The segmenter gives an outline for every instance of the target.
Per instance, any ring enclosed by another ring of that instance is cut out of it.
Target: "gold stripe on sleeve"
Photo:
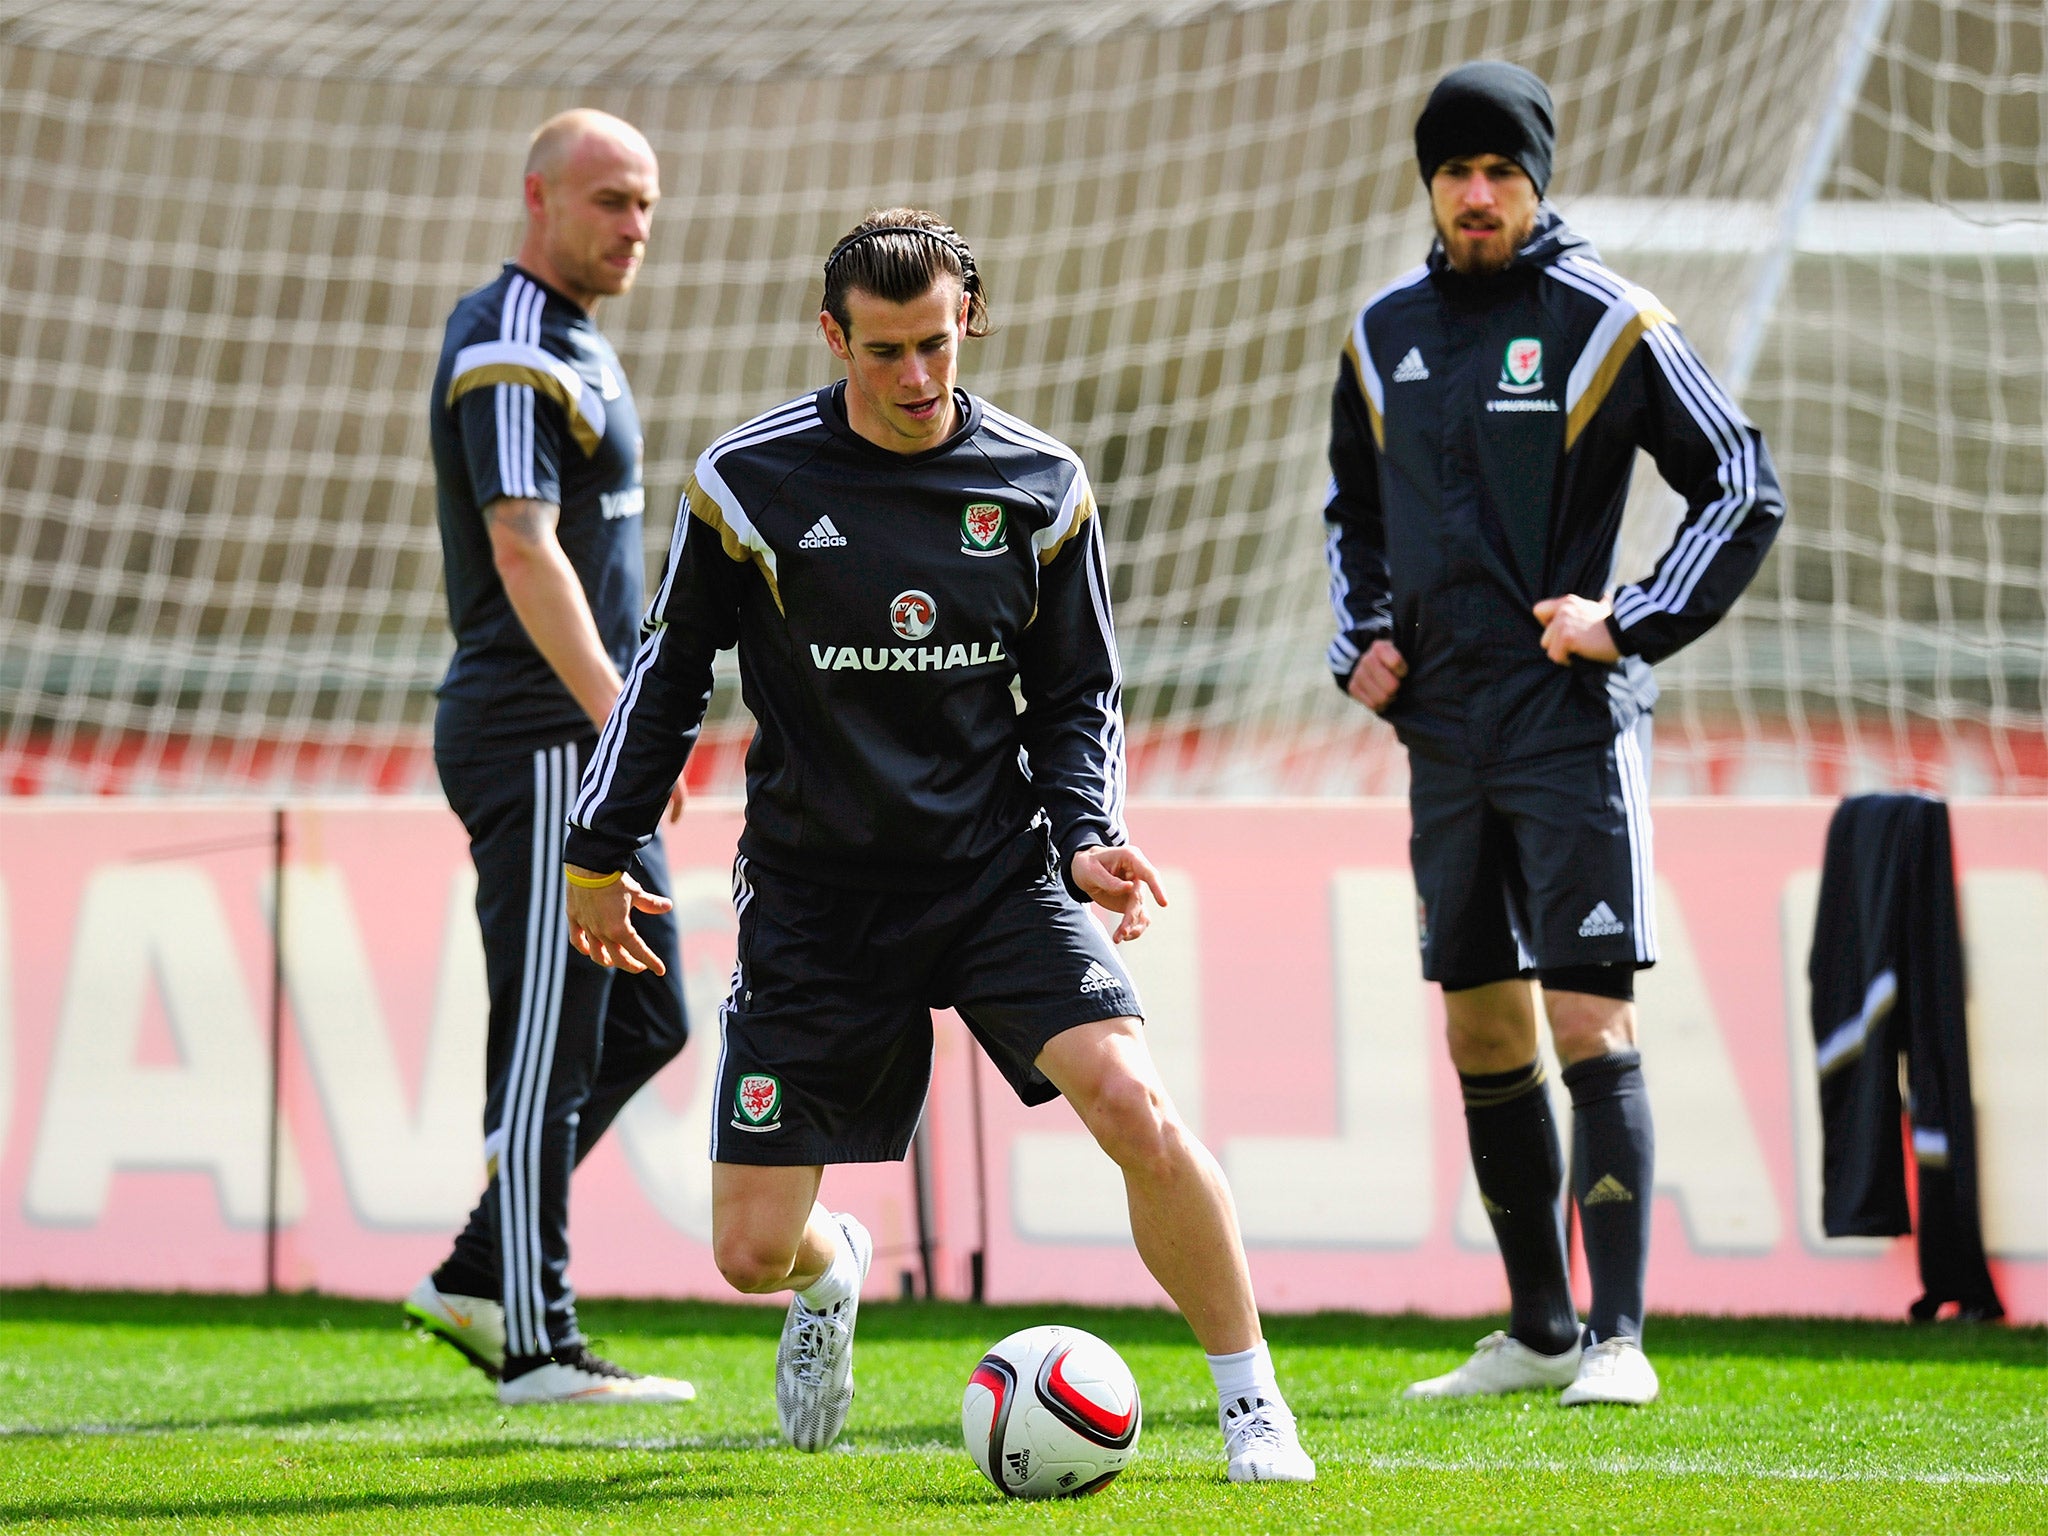
[[[1659,307],[1647,307],[1638,311],[1617,335],[1593,375],[1585,391],[1568,415],[1566,426],[1565,451],[1569,453],[1606,398],[1625,363],[1643,334],[1650,329],[1673,322],[1673,315]]]
[[[1357,347],[1357,338],[1355,329],[1348,333],[1342,356],[1351,368],[1353,384],[1366,406],[1376,446],[1383,453],[1385,448],[1385,435],[1383,418],[1363,383],[1363,370]]]
[[[1038,557],[1041,565],[1050,564],[1065,545],[1083,531],[1085,523],[1096,514],[1096,505],[1091,487],[1084,490],[1075,510],[1074,515],[1067,529],[1057,541],[1040,551]]]
[[[757,567],[779,611],[784,611],[775,572],[760,551],[745,543],[732,528],[723,509],[692,474],[686,485],[685,495],[691,514],[718,535],[722,550],[728,558],[739,564],[751,563]]]
[[[462,396],[475,389],[489,385],[508,384],[528,386],[556,402],[564,411],[573,438],[587,458],[595,454],[602,435],[582,414],[579,400],[556,375],[543,369],[510,361],[493,361],[470,368],[451,381],[446,402],[451,406]]]

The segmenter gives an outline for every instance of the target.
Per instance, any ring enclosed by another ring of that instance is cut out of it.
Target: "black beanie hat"
[[[1495,60],[1463,64],[1442,78],[1432,92],[1415,126],[1417,157],[1425,186],[1432,180],[1435,170],[1447,160],[1484,153],[1498,154],[1514,161],[1527,173],[1541,197],[1550,178],[1556,137],[1551,96],[1542,80],[1523,67]]]

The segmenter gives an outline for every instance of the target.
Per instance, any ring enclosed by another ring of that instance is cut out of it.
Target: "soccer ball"
[[[1129,1368],[1109,1345],[1085,1331],[1065,1326],[1037,1326],[1012,1334],[992,1347],[972,1373],[962,1403],[962,1428],[967,1448],[978,1469],[1006,1495],[1026,1499],[1076,1497],[1100,1491],[1122,1471],[1133,1455],[1143,1419],[1138,1388]]]

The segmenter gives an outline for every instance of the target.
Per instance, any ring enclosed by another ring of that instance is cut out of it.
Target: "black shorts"
[[[1655,963],[1652,846],[1642,740],[1633,727],[1605,743],[1477,769],[1410,754],[1411,860],[1418,891],[1424,977],[1456,991],[1557,968],[1608,964],[1645,968]]]
[[[1004,848],[974,880],[939,893],[876,892],[811,883],[742,859],[735,866],[738,951],[732,992],[721,1011],[722,1040],[710,1138],[713,1162],[800,1166],[902,1159],[909,1147],[929,1086],[933,1044],[931,1009],[953,1007],[1026,1105],[1049,1101],[1058,1091],[1033,1065],[1048,1040],[1079,1024],[1142,1013],[1138,997],[1107,936],[1053,873],[1050,842],[1042,828],[1033,828]]]

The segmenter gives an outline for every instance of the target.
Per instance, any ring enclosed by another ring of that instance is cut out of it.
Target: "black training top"
[[[528,751],[589,733],[591,722],[524,632],[495,568],[484,510],[497,499],[524,498],[558,505],[557,538],[581,583],[603,645],[622,672],[630,659],[644,597],[640,423],[618,357],[583,309],[510,263],[496,281],[460,299],[450,318],[431,396],[430,422],[449,610],[457,646],[439,692],[434,749],[443,760],[472,761]]]
[[[906,457],[869,444],[848,426],[841,384],[788,402],[727,435],[701,455],[685,494],[666,571],[621,697],[589,765],[571,821],[567,861],[598,871],[620,869],[650,836],[695,739],[710,695],[714,651],[737,644],[743,697],[759,725],[748,754],[745,854],[765,866],[821,883],[882,889],[937,889],[961,880],[1044,811],[1064,863],[1079,846],[1123,843],[1124,730],[1103,543],[1089,478],[1073,451],[1020,420],[960,391],[961,426],[943,445]]]
[[[1449,268],[1441,250],[1372,297],[1351,328],[1334,394],[1326,548],[1337,628],[1328,661],[1341,688],[1375,638],[1392,638],[1409,669],[1386,715],[1410,748],[1428,757],[1483,764],[1606,739],[1631,727],[1656,698],[1649,667],[1704,632],[1727,611],[1756,571],[1782,520],[1783,498],[1761,434],[1713,378],[1657,298],[1615,274],[1545,205],[1533,232],[1504,272],[1466,277]],[[1687,505],[1652,574],[1614,589],[1611,626],[1622,660],[1610,666],[1578,657],[1562,668],[1543,653],[1534,603],[1571,592],[1597,600],[1612,582],[1622,516],[1638,448]]]

